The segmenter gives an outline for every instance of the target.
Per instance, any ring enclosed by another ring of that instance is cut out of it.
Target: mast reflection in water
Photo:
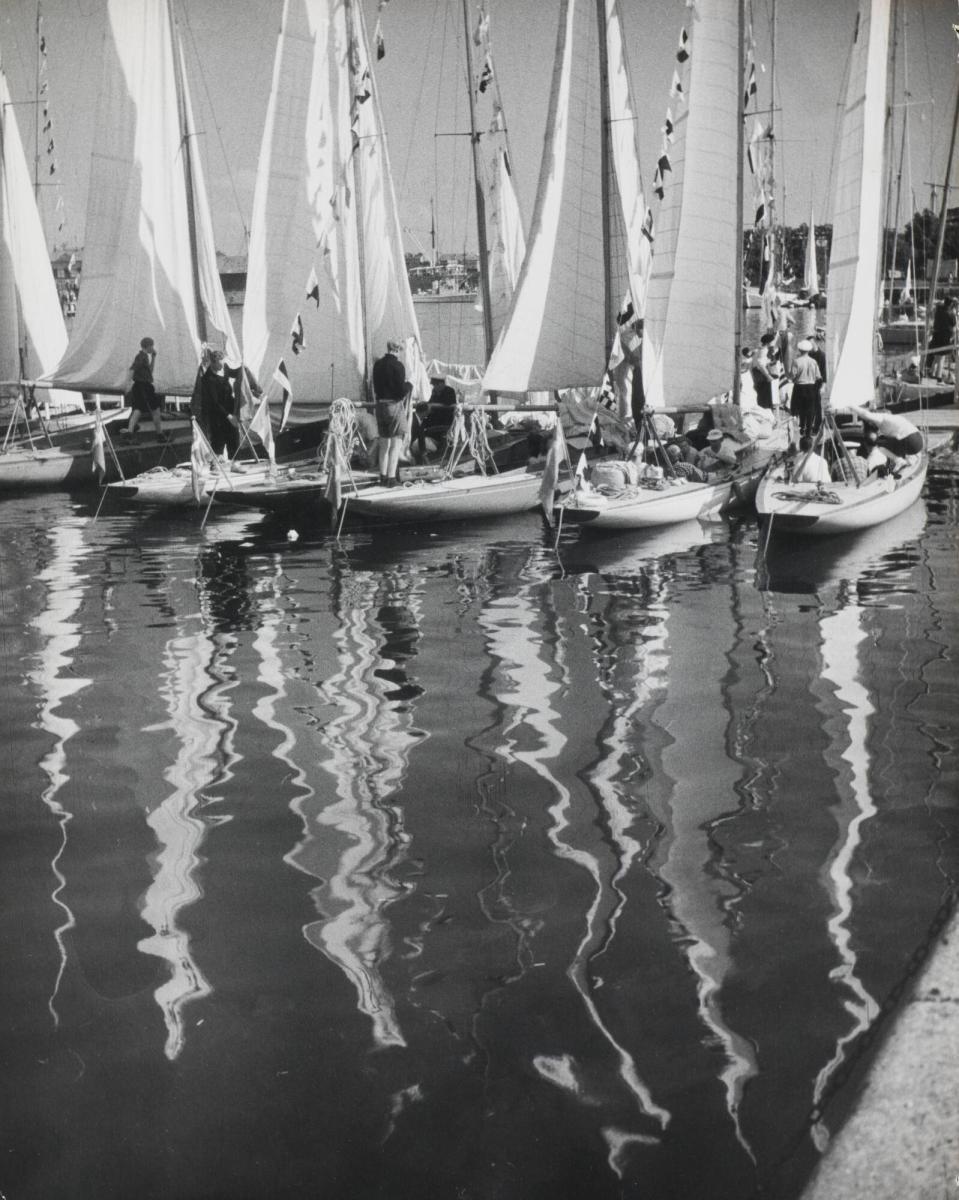
[[[796,1195],[849,1100],[840,1080],[957,873],[956,716],[950,672],[958,617],[956,470],[947,463],[931,474],[928,503],[864,537],[762,554],[755,524],[683,527],[608,541],[564,534],[557,554],[536,513],[479,528],[358,532],[338,543],[306,528],[295,543],[271,520],[214,512],[207,523],[88,508],[57,497],[0,504],[5,628],[2,701],[9,796],[2,807],[3,973],[0,981],[5,1077],[0,1188],[8,1196],[543,1196]]]

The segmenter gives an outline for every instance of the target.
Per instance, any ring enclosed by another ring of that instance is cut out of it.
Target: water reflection
[[[603,786],[603,775],[581,761],[584,751],[595,764],[596,749],[583,717],[595,718],[598,700],[593,670],[584,670],[583,654],[592,655],[573,588],[554,588],[534,576],[485,605],[479,616],[496,669],[492,693],[508,714],[501,729],[499,752],[507,764],[523,766],[540,781],[548,818],[545,833],[558,859],[571,865],[583,878],[574,891],[583,898],[578,910],[579,935],[566,951],[555,945],[556,931],[543,924],[524,930],[530,966],[554,967],[557,953],[566,954],[565,975],[575,990],[590,1027],[612,1053],[615,1075],[632,1098],[632,1111],[662,1130],[669,1121],[669,1112],[656,1102],[641,1076],[633,1055],[604,1016],[598,998],[596,960],[613,938],[624,898],[618,884],[639,850],[627,832],[629,822],[614,790]],[[622,1129],[627,1112],[598,1068],[605,1058],[576,1028],[570,1018],[554,1035],[576,1047],[536,1054],[531,1045],[533,1066],[544,1079],[576,1096],[583,1105],[610,1114],[602,1129],[614,1171],[621,1172],[622,1149],[632,1141],[655,1140],[649,1128]],[[601,827],[619,829],[611,844],[602,834]]]
[[[402,809],[390,799],[402,784],[409,752],[420,736],[413,725],[413,705],[418,689],[408,676],[406,664],[415,654],[419,602],[414,580],[401,570],[383,576],[351,571],[341,562],[336,568],[334,611],[338,620],[332,636],[337,668],[319,688],[332,713],[323,730],[324,754],[322,766],[335,780],[336,802],[323,804],[309,791],[294,803],[304,828],[301,839],[287,857],[290,863],[320,881],[311,894],[320,919],[303,926],[304,937],[339,967],[355,988],[359,1010],[370,1019],[375,1043],[381,1047],[405,1045],[392,996],[383,979],[382,967],[393,951],[386,910],[404,891],[391,875],[402,858],[406,841]],[[268,675],[278,696],[282,696],[282,683],[275,671]]]
[[[830,1095],[950,880],[956,865],[954,635],[959,576],[956,534],[933,497],[874,536],[770,550],[770,572],[760,581],[755,524],[677,529],[651,536],[553,541],[530,516],[483,529],[359,532],[340,541],[211,519],[201,538],[188,523],[77,516],[0,518],[0,550],[31,540],[49,553],[23,606],[22,642],[38,649],[7,690],[27,772],[4,816],[4,878],[27,931],[0,988],[17,1125],[0,1147],[19,1156],[18,1194],[54,1194],[64,1178],[116,1177],[112,1193],[305,1194],[320,1177],[339,1195],[475,1194],[747,1196],[789,1155],[769,1194],[796,1196],[814,1154],[809,1109]],[[27,669],[40,701],[26,717],[14,694]]]
[[[67,781],[66,744],[79,730],[78,722],[60,711],[64,700],[90,685],[92,680],[73,674],[74,654],[81,641],[81,626],[78,617],[84,597],[86,578],[82,568],[87,553],[81,519],[67,519],[49,531],[50,560],[37,579],[46,588],[46,608],[34,621],[43,640],[38,667],[30,674],[42,697],[37,722],[38,726],[53,737],[53,743],[38,764],[49,780],[40,798],[52,813],[60,832],[59,843],[49,865],[55,883],[50,898],[63,917],[53,931],[59,963],[48,1004],[55,1025],[59,1025],[57,998],[68,960],[67,936],[77,923],[66,897],[66,879],[61,870],[61,861],[66,850],[72,814],[60,803],[59,794]]]
[[[722,579],[712,556],[712,592],[691,586],[664,596],[669,666],[664,692],[651,718],[667,736],[659,761],[663,776],[658,814],[665,832],[648,866],[666,885],[661,901],[673,919],[676,937],[695,975],[699,1017],[724,1059],[721,1075],[727,1110],[738,1142],[752,1156],[740,1119],[740,1105],[745,1085],[758,1069],[752,1042],[731,1026],[723,1009],[723,988],[732,971],[733,911],[744,890],[741,881],[722,867],[722,850],[715,831],[739,809],[738,787],[743,771],[729,751],[730,712],[724,688],[736,655],[735,583]],[[725,602],[716,603],[716,592],[721,589]],[[731,551],[723,546],[718,552],[724,559]]]
[[[191,633],[185,627],[172,636],[165,646],[159,690],[169,715],[168,727],[174,734],[178,748],[175,760],[163,774],[172,791],[145,819],[157,838],[158,848],[153,858],[154,876],[141,901],[141,916],[155,932],[137,944],[142,952],[163,959],[169,967],[169,979],[153,993],[162,1011],[167,1032],[164,1053],[172,1061],[182,1052],[185,1038],[183,1011],[187,1004],[209,995],[212,988],[194,958],[188,933],[178,923],[180,912],[203,896],[197,876],[200,860],[200,849],[207,832],[207,821],[199,811],[206,790],[219,779],[220,745],[224,730],[223,715],[212,715],[204,701],[217,682],[209,673],[214,650],[202,629]],[[195,614],[183,624],[197,624],[200,615]],[[145,732],[158,732],[164,726],[151,726]]]
[[[828,719],[832,737],[826,756],[836,761],[835,770],[840,795],[836,817],[840,834],[823,872],[833,910],[826,927],[840,960],[830,975],[847,993],[843,1004],[852,1021],[851,1029],[837,1041],[834,1057],[817,1073],[813,1094],[814,1104],[819,1104],[834,1073],[844,1061],[848,1045],[873,1021],[879,1007],[859,977],[858,957],[849,925],[853,910],[854,890],[853,861],[862,839],[862,826],[877,812],[869,790],[868,723],[873,710],[867,692],[859,680],[859,657],[866,642],[859,607],[850,605],[824,617],[821,623],[823,678],[835,688],[835,702],[840,708],[840,721]],[[819,1124],[815,1132],[821,1149],[825,1146],[824,1128]]]

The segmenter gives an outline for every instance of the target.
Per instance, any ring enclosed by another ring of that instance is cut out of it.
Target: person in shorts
[[[158,397],[154,385],[153,368],[156,356],[155,340],[145,336],[140,343],[140,348],[131,366],[132,376],[132,384],[127,396],[132,411],[126,432],[131,435],[136,432],[142,418],[148,415],[152,420],[157,436],[162,436],[163,432],[161,417],[162,400]]]
[[[398,474],[399,460],[407,431],[407,408],[412,385],[406,378],[405,366],[399,356],[403,349],[403,343],[397,339],[389,339],[385,354],[373,363],[372,377],[378,437],[378,466],[381,486],[392,487],[399,483]]]

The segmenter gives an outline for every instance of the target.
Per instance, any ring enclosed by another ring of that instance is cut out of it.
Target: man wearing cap
[[[818,427],[817,414],[817,403],[822,380],[819,365],[811,355],[812,343],[807,339],[802,339],[797,346],[798,354],[790,372],[793,383],[790,412],[798,420],[800,436],[813,434]]]
[[[714,428],[707,434],[705,449],[699,454],[698,464],[699,468],[707,473],[720,470],[735,465],[736,461],[735,451],[726,442],[722,431]]]
[[[406,408],[412,385],[406,379],[405,367],[398,355],[403,349],[403,343],[396,338],[387,341],[387,352],[373,363],[372,380],[378,436],[377,452],[381,486],[392,487],[398,483],[399,460],[406,433]]]

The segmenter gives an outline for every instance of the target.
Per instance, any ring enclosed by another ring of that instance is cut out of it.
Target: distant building
[[[246,255],[238,256],[228,256],[217,251],[217,268],[228,307],[242,307],[244,301],[247,275],[247,259]]]
[[[81,252],[75,249],[66,249],[50,261],[63,314],[66,319],[75,315],[82,261]]]

